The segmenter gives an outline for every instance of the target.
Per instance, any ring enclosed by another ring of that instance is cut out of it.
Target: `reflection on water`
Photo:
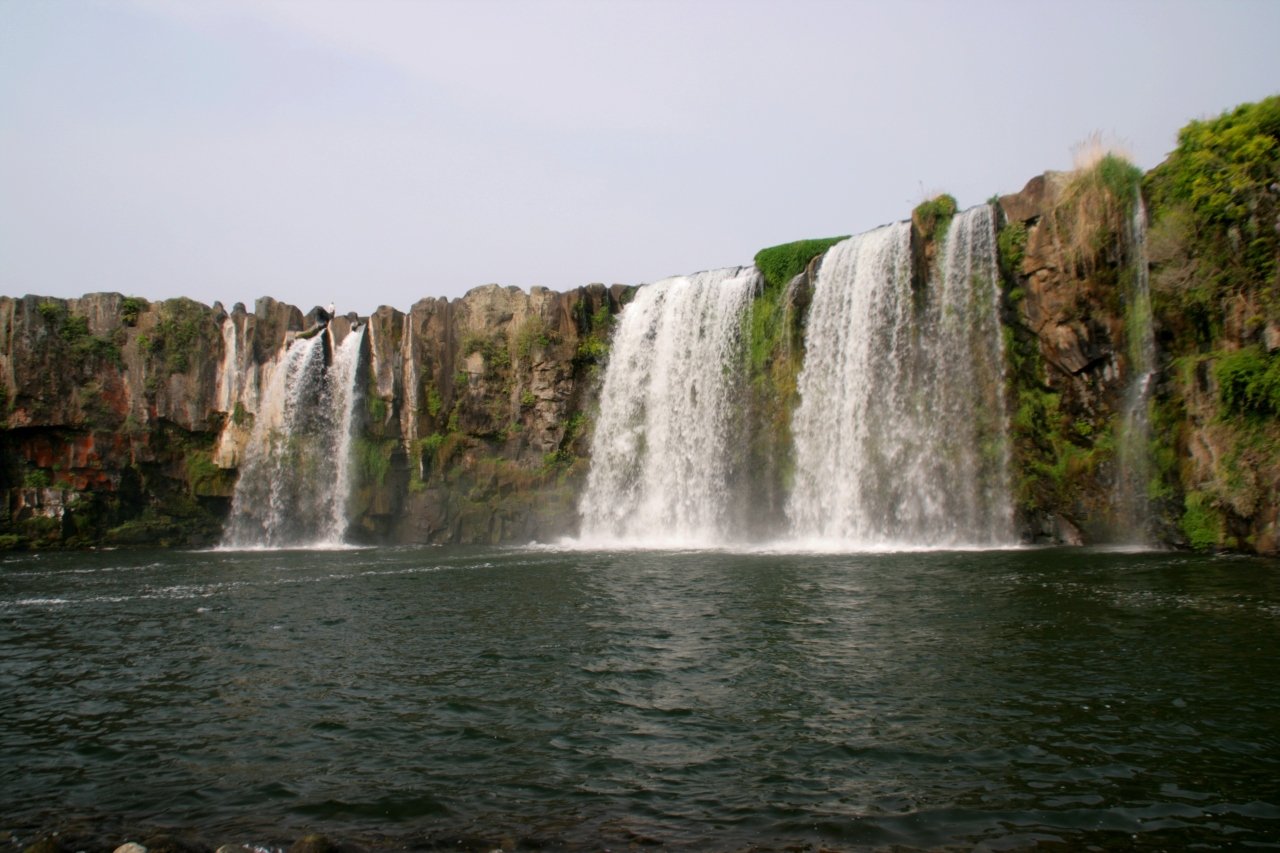
[[[1102,846],[1266,843],[1280,835],[1280,672],[1280,571],[1267,560],[1063,550],[868,555],[414,548],[334,552],[109,553],[8,556],[0,570],[0,812],[21,836],[76,821],[95,827],[190,827],[209,837],[249,841],[295,836],[304,828],[401,845],[460,835],[516,843],[605,847],[642,838],[695,849],[806,843],[836,848],[900,844],[1014,847],[1051,839]]]

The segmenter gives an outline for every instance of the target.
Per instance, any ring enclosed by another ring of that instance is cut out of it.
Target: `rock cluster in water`
[[[272,839],[261,846],[254,844],[227,843],[216,846],[196,837],[153,833],[141,837],[142,841],[113,841],[110,836],[70,829],[54,832],[38,839],[23,849],[23,853],[271,853],[275,851],[293,853],[363,853],[365,847],[349,841],[334,839],[320,833],[308,834],[290,843],[281,844],[278,839]],[[498,846],[490,843],[483,846],[487,849]]]
[[[777,537],[799,528],[815,537],[976,543],[1130,541],[1276,552],[1275,425],[1260,425],[1247,454],[1223,422],[1212,353],[1175,364],[1170,351],[1139,357],[1133,341],[1156,341],[1183,319],[1167,307],[1152,320],[1151,301],[1135,310],[1133,276],[1147,272],[1128,227],[1112,227],[1079,196],[1080,176],[1048,172],[975,214],[933,211],[891,228],[902,265],[894,341],[863,340],[860,367],[845,359],[804,372],[808,335],[857,336],[865,318],[843,315],[817,287],[874,236],[862,235],[830,249],[790,282],[771,284],[752,268],[649,284],[632,313],[648,320],[614,342],[615,326],[637,287],[590,285],[562,293],[487,285],[456,299],[423,299],[406,312],[383,306],[368,318],[302,310],[264,297],[250,311],[177,299],[154,303],[109,292],[70,299],[0,297],[0,493],[5,494],[0,547],[207,546],[223,541],[237,492],[268,444],[305,462],[324,447],[328,468],[290,468],[291,485],[258,474],[252,504],[231,544],[478,543],[544,541],[579,533],[585,516],[591,534],[660,538],[669,526],[694,542],[706,525],[687,530],[687,495],[713,496],[714,540]],[[316,376],[347,369],[330,394],[347,420],[282,413],[271,381],[307,346]],[[311,482],[343,497],[322,507],[338,525],[255,540],[261,506],[280,499],[284,518]],[[1219,320],[1215,351],[1280,351],[1280,324],[1262,309],[1230,303]],[[612,343],[618,375],[647,394],[639,409],[600,399]],[[802,431],[830,434],[830,449],[880,456],[815,464]],[[1135,372],[1143,371],[1154,419],[1133,442]],[[744,288],[742,300],[700,303],[687,288],[707,283]],[[957,266],[948,242],[963,239],[987,246],[982,266]],[[714,451],[683,423],[715,402]],[[861,410],[886,426],[871,436],[846,422]],[[622,466],[589,474],[593,446]],[[664,322],[687,322],[691,343],[669,340]],[[1147,443],[1140,484],[1121,487]],[[906,465],[927,445],[933,467]],[[1105,241],[1074,239],[1082,221]],[[999,496],[956,494],[997,484]],[[947,459],[975,474],[957,480]],[[651,365],[645,341],[664,347]],[[884,383],[889,367],[902,374],[900,384]],[[952,373],[969,383],[955,394]]]

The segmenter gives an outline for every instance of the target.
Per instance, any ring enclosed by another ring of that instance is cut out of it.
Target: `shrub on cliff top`
[[[956,212],[957,208],[957,200],[949,194],[940,194],[921,203],[913,210],[912,220],[919,232],[929,239],[936,239],[940,228],[948,224]]]
[[[51,324],[58,325],[67,313],[67,309],[63,306],[57,303],[51,302],[44,302],[37,305],[37,310],[46,321]]]
[[[754,257],[755,265],[765,277],[769,284],[775,286],[783,286],[804,270],[812,259],[824,253],[834,245],[848,238],[848,235],[838,237],[802,240],[762,249]]]
[[[1155,204],[1187,203],[1200,219],[1208,223],[1244,225],[1256,214],[1256,202],[1278,178],[1277,161],[1280,156],[1280,96],[1272,96],[1256,104],[1244,104],[1214,119],[1191,122],[1179,132],[1179,145],[1167,160],[1152,172],[1150,181]]]
[[[120,307],[121,316],[125,325],[132,326],[136,325],[139,315],[149,307],[149,303],[144,299],[136,297],[127,297],[122,300]]]
[[[1084,273],[1092,270],[1109,250],[1116,254],[1110,260],[1119,263],[1130,240],[1131,220],[1143,177],[1143,172],[1118,153],[1108,151],[1084,161],[1071,175],[1066,186],[1057,199],[1049,220],[1054,238],[1067,264]]]
[[[1173,314],[1193,314],[1199,341],[1211,339],[1220,329],[1220,300],[1239,293],[1275,313],[1280,307],[1276,278],[1280,243],[1277,220],[1280,209],[1280,96],[1272,96],[1254,104],[1244,104],[1213,119],[1191,122],[1180,131],[1178,148],[1147,176],[1144,187],[1152,208],[1152,260],[1161,266],[1153,280],[1153,288],[1172,301]]]
[[[120,363],[120,347],[108,338],[91,335],[88,317],[72,314],[62,305],[52,302],[43,302],[36,308],[57,334],[56,340],[73,365],[78,368],[84,365],[87,360],[94,358],[116,364]]]
[[[139,343],[144,352],[154,357],[163,355],[164,362],[156,372],[164,378],[173,373],[184,373],[191,366],[202,336],[208,335],[213,325],[203,322],[208,309],[186,297],[168,300],[162,304],[160,321],[155,326],[144,348],[139,335]]]

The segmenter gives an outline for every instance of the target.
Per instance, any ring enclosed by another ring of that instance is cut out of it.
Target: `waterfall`
[[[1150,458],[1148,447],[1150,436],[1149,405],[1156,374],[1156,357],[1149,284],[1149,274],[1146,242],[1147,222],[1145,206],[1139,192],[1131,225],[1131,246],[1134,268],[1130,283],[1125,321],[1130,380],[1126,392],[1117,449],[1118,467],[1116,492],[1118,532],[1120,538],[1134,544],[1146,542],[1146,530],[1150,517],[1148,491],[1150,475]]]
[[[937,265],[920,293],[913,289],[911,224],[898,222],[846,240],[829,251],[820,268],[809,316],[805,364],[797,381],[801,400],[793,418],[796,461],[795,481],[788,510],[794,536],[799,540],[851,548],[991,546],[1015,542],[1009,492],[1009,456],[1003,388],[1003,367],[994,212],[988,204],[955,215],[940,242]]]
[[[347,523],[347,502],[350,493],[354,412],[358,399],[357,371],[365,330],[348,334],[336,348],[329,329],[318,335],[290,343],[273,375],[258,412],[234,494],[231,516],[223,543],[226,548],[333,547],[343,544]]]
[[[633,302],[625,308],[613,338],[591,450],[592,463],[581,505],[584,540],[656,544],[716,544],[731,536],[731,477],[744,417],[736,395],[741,387],[745,318],[761,280],[754,268],[732,268],[671,278],[640,288]]]
[[[217,407],[220,411],[230,412],[239,396],[241,379],[243,375],[240,364],[239,351],[239,333],[233,318],[228,316],[223,319],[221,328],[224,346],[223,362],[218,376],[217,389]]]

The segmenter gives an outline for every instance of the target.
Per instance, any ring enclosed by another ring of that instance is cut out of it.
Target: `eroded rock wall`
[[[552,538],[576,532],[578,494],[589,443],[589,412],[598,387],[610,326],[635,288],[595,285],[560,293],[537,287],[529,292],[488,284],[456,300],[424,299],[406,313],[383,307],[369,319],[369,378],[362,436],[357,447],[358,470],[353,537],[369,541],[482,543]]]
[[[1024,541],[1071,544],[1108,541],[1116,538],[1116,434],[1125,394],[1134,376],[1127,359],[1126,277],[1137,273],[1126,233],[1108,233],[1104,250],[1089,258],[1072,257],[1061,221],[1065,195],[1072,178],[1069,173],[1049,172],[1032,179],[1020,193],[1001,197],[1001,257],[1005,282],[1004,305],[1005,342],[1018,521]]]
[[[1104,204],[1080,214],[1080,174],[1049,173],[1031,180],[1022,192],[999,199],[1004,218],[1001,242],[1005,279],[1006,349],[1020,523],[1025,541],[1067,543],[1134,541],[1118,514],[1117,483],[1126,394],[1135,375],[1134,346],[1142,316],[1133,303],[1132,283],[1142,263],[1151,276],[1151,316],[1156,344],[1155,374],[1149,405],[1147,508],[1141,539],[1174,547],[1224,548],[1275,554],[1280,543],[1280,425],[1276,418],[1280,395],[1280,361],[1280,330],[1274,277],[1280,258],[1253,275],[1230,231],[1206,240],[1215,223],[1195,223],[1194,213],[1173,203],[1154,206],[1146,256],[1135,254],[1132,234],[1119,225],[1132,207],[1109,219]],[[1246,209],[1273,231],[1280,190],[1259,186]],[[1142,196],[1160,195],[1165,165],[1144,177]],[[1123,193],[1113,187],[1111,202],[1121,203]],[[1078,234],[1082,226],[1088,240],[1081,249]],[[1129,192],[1137,203],[1138,182]]]
[[[6,499],[0,522],[0,546],[209,545],[219,538],[256,420],[267,416],[272,378],[292,340],[327,328],[336,345],[355,330],[364,330],[352,538],[373,542],[494,542],[570,533],[575,529],[577,489],[588,439],[586,410],[598,381],[612,319],[634,289],[594,285],[559,294],[539,287],[529,292],[489,285],[458,299],[422,299],[406,313],[384,306],[371,317],[330,317],[318,307],[308,313],[264,296],[250,313],[239,303],[229,312],[183,299],[153,303],[112,293],[65,300],[40,297],[0,298],[0,399],[5,417],[0,439],[0,487]]]

